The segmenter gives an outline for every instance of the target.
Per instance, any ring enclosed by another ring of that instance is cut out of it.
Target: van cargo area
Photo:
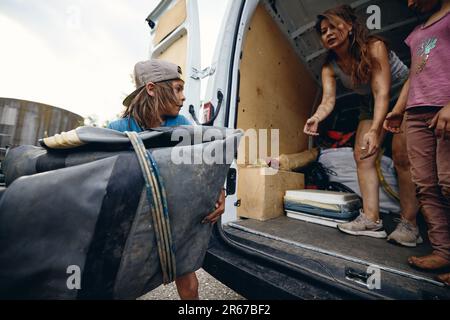
[[[231,246],[234,252],[242,252],[274,270],[285,270],[285,272],[262,275],[277,293],[279,298],[327,299],[332,298],[436,299],[450,299],[450,291],[435,279],[436,273],[418,271],[408,265],[407,257],[427,255],[432,251],[426,235],[425,223],[419,218],[421,230],[425,243],[415,248],[408,248],[392,245],[385,240],[345,235],[336,229],[293,219],[275,212],[270,220],[239,218],[239,207],[234,221],[224,223],[222,229],[218,229],[216,236],[223,239],[212,241],[205,268],[209,272],[248,297],[255,298],[274,297],[268,293],[264,294],[264,289],[251,291],[235,279],[228,278],[213,266],[221,259],[233,261],[233,255],[225,256],[225,248]],[[420,21],[408,9],[403,1],[326,1],[285,0],[281,1],[260,1],[255,10],[245,34],[240,54],[238,96],[230,99],[237,99],[235,126],[240,129],[279,129],[280,139],[279,148],[280,154],[292,154],[308,150],[312,143],[303,132],[303,126],[321,100],[320,72],[326,54],[314,29],[315,15],[339,4],[350,4],[363,16],[367,16],[366,9],[370,4],[380,5],[383,15],[383,28],[375,32],[389,41],[391,48],[409,66],[409,51],[402,41]],[[327,126],[336,130],[357,130],[358,106],[354,95],[347,91],[338,83],[336,109]],[[367,269],[372,267],[378,268],[382,280],[380,288],[373,289],[368,286],[371,274]],[[398,214],[383,214],[386,231],[391,233],[397,224]],[[250,192],[254,194],[260,192],[246,181],[246,188],[237,189],[237,205],[244,205],[238,202]],[[258,266],[240,265],[239,267],[255,277],[262,272]],[[250,164],[246,150],[241,149],[239,157]],[[311,283],[321,283],[321,290],[311,288]],[[241,166],[238,170],[238,187],[241,170]],[[262,212],[254,212],[255,217],[261,216]]]

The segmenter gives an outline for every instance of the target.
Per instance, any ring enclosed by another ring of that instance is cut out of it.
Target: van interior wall
[[[317,84],[294,50],[291,44],[261,3],[257,8],[250,25],[243,48],[240,70],[240,100],[238,108],[237,127],[244,130],[251,129],[279,129],[280,140],[279,147],[280,154],[291,154],[303,151],[308,148],[308,138],[303,132],[303,126],[310,115],[319,89]],[[248,155],[249,143],[243,143],[239,155],[240,163],[248,164],[250,160]],[[271,145],[268,137],[268,151],[270,156]]]
[[[173,7],[168,10],[160,17],[157,25],[155,31],[155,35],[152,43],[156,46],[161,42],[169,35],[185,22],[187,17],[187,11],[186,0],[178,0]]]
[[[186,65],[186,61],[188,49],[188,36],[187,31],[176,38],[171,34],[187,20],[187,5],[186,0],[178,0],[173,6],[162,14],[155,28],[152,46],[155,47],[165,40],[172,36],[170,43],[165,50],[153,51],[152,58],[160,59],[172,62],[180,66],[183,72],[187,74]]]
[[[186,77],[187,72],[186,67],[186,60],[188,48],[188,35],[184,34],[183,36],[177,39],[163,52],[159,54],[156,51],[153,55],[153,59],[154,58],[165,60],[176,64],[181,67],[182,70]]]

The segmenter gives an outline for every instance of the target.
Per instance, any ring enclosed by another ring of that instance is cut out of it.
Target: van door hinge
[[[190,76],[192,79],[197,80],[203,79],[214,74],[216,70],[214,67],[208,67],[201,71],[195,68],[192,68],[192,72]]]

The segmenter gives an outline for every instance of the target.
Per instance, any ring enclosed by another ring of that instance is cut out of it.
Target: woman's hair
[[[382,41],[387,45],[386,40],[380,37],[371,35],[365,25],[349,5],[343,5],[330,9],[318,16],[315,27],[316,31],[321,34],[321,22],[326,19],[336,28],[339,23],[337,17],[352,25],[352,34],[350,34],[350,42],[349,53],[352,58],[352,69],[351,74],[353,85],[359,85],[364,84],[369,82],[371,78],[373,70],[380,67],[378,63],[371,58],[369,50],[370,44],[378,40]],[[336,59],[335,53],[331,50],[328,54],[327,62]]]
[[[145,86],[142,88],[123,113],[122,118],[133,117],[139,126],[145,129],[159,127],[162,121],[163,121],[162,116],[167,109],[168,104],[169,105],[177,104],[177,100],[172,85],[172,81],[165,81],[163,82],[155,83],[154,90],[154,96],[150,96],[147,91]]]

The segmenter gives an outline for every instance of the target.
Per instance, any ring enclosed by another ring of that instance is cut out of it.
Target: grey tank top
[[[392,87],[401,85],[405,82],[409,75],[409,69],[399,58],[394,51],[390,51],[389,56],[389,61],[391,69],[392,84],[391,85]],[[344,86],[349,89],[360,95],[368,95],[372,93],[371,87],[370,83],[366,84],[362,84],[356,87],[353,85],[352,81],[351,76],[343,72],[343,71],[336,62],[335,60],[332,60],[331,64],[334,70],[336,76],[340,78]]]

